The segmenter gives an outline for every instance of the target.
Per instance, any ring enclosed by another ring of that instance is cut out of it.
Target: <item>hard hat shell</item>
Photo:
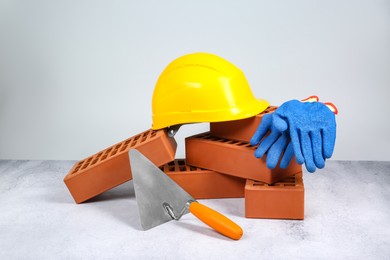
[[[159,129],[179,124],[203,122],[215,122],[235,120],[247,118],[260,113],[266,109],[269,105],[267,101],[255,98],[252,92],[243,72],[230,62],[218,56],[207,53],[194,53],[182,56],[171,62],[164,70],[159,77],[154,90],[152,101],[152,129]]]

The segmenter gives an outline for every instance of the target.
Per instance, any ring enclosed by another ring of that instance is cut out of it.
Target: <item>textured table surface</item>
[[[202,200],[203,203],[223,213],[240,225],[244,231],[244,236],[238,241],[227,239],[210,229],[190,214],[185,215],[179,222],[172,221],[148,231],[141,231],[132,182],[125,183],[84,204],[76,205],[62,180],[73,165],[75,161],[0,161],[0,259],[173,259],[294,259],[298,258],[343,259],[390,259],[390,162],[363,162],[329,161],[326,168],[313,174],[304,172],[305,196],[305,221],[250,219],[244,218],[244,199]]]

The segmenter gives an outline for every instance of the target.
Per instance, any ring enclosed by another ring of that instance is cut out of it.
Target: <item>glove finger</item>
[[[252,146],[257,145],[260,141],[267,133],[270,129],[271,128],[272,118],[271,114],[268,114],[264,115],[259,126],[258,127],[255,133],[252,137],[250,141],[250,143]]]
[[[313,152],[314,162],[317,168],[321,169],[324,168],[325,164],[325,160],[323,156],[322,149],[322,144],[323,146],[321,134],[318,132],[311,132],[310,137],[311,137],[312,145]]]
[[[275,112],[273,117],[272,119],[273,129],[274,129],[281,132],[286,131],[288,128],[288,123],[286,119],[282,117],[276,112]]]
[[[280,136],[280,133],[276,131],[273,131],[261,141],[258,147],[255,152],[255,156],[258,158],[260,158],[264,155]]]
[[[334,149],[336,138],[336,127],[328,129],[322,131],[323,137],[323,154],[325,158],[329,158],[332,156]]]
[[[271,147],[267,153],[266,162],[267,167],[271,169],[275,168],[277,165],[280,158],[288,143],[289,138],[287,133],[285,132],[284,132]]]
[[[297,129],[294,127],[290,127],[290,136],[296,160],[299,164],[303,164],[305,160],[301,150],[301,142],[299,136],[299,129]]]
[[[301,147],[304,158],[306,169],[310,172],[315,172],[316,167],[315,166],[313,158],[313,153],[311,145],[312,143],[310,139],[309,133],[305,132],[301,132]]]
[[[288,144],[281,161],[280,163],[280,167],[284,169],[288,167],[294,155],[294,152],[292,143],[291,140]]]

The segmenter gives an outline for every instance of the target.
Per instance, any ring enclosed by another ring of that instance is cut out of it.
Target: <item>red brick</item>
[[[128,151],[135,148],[141,152],[157,166],[161,166],[175,159],[176,143],[172,136],[169,138],[165,130],[148,130],[114,145],[98,153],[76,163],[67,175],[65,176],[64,181],[76,203],[81,203],[116,186],[132,179],[130,164],[129,160]]]
[[[192,196],[197,199],[206,199],[229,198],[240,198],[244,197],[244,191],[246,180],[237,177],[221,174],[214,171],[199,168],[187,165],[185,159],[178,159],[161,167],[164,172],[178,184]]]
[[[294,176],[289,177],[283,181],[275,183],[271,185],[264,183],[251,180],[247,180],[245,188],[245,217],[250,218],[285,219],[291,219],[304,220],[304,186],[302,178],[302,173],[299,173]]]
[[[265,114],[273,113],[277,108],[276,106],[269,106],[266,110],[259,114],[253,117],[248,118],[239,120],[229,121],[210,123],[210,134],[213,136],[219,137],[227,139],[236,140],[247,142],[249,142],[251,138],[254,134],[258,127],[262,119]]]
[[[235,141],[222,138],[212,137],[209,132],[186,138],[186,160],[189,165],[212,170],[217,172],[242,178],[255,180],[271,184],[284,179],[297,173],[302,171],[301,165],[297,164],[294,157],[287,169],[282,169],[278,166],[272,170],[266,167],[266,157],[259,159],[254,156],[255,147],[251,146],[248,142]]]

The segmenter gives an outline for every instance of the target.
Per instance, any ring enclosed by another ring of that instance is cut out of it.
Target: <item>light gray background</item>
[[[151,127],[151,97],[157,78],[167,64],[180,55],[200,51],[211,52],[230,60],[244,71],[255,95],[268,100],[275,105],[291,99],[317,94],[324,101],[331,101],[338,105],[341,114],[337,117],[338,135],[334,159],[347,160],[390,160],[390,139],[389,104],[390,62],[390,1],[369,1],[353,0],[331,1],[143,1],[24,1],[0,0],[0,159],[81,159]],[[185,126],[176,137],[179,144],[177,157],[184,157],[184,136],[208,129],[206,124]]]

